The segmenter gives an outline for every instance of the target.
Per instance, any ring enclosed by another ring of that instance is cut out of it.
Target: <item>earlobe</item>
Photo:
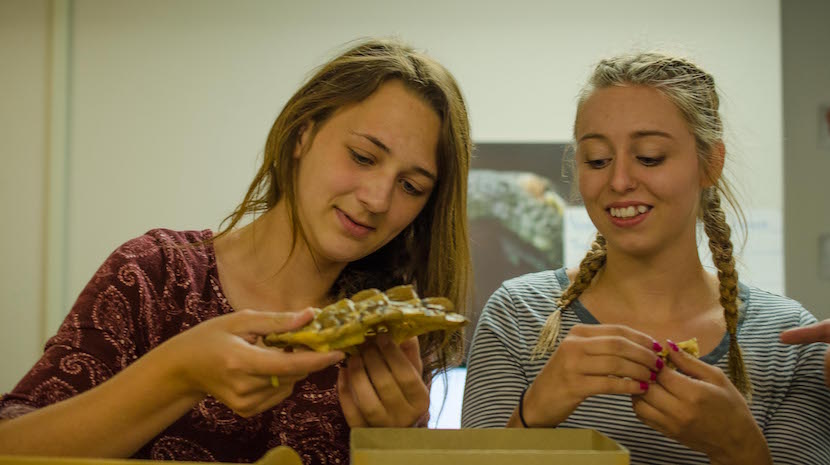
[[[725,146],[722,141],[718,141],[711,149],[709,163],[704,169],[702,181],[702,187],[705,188],[711,187],[716,184],[721,177],[725,161]]]

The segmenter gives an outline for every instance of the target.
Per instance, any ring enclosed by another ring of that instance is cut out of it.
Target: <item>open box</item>
[[[351,465],[496,465],[520,463],[526,465],[629,465],[629,452],[616,442],[593,430],[571,429],[478,429],[440,430],[420,428],[356,428],[351,431]],[[157,464],[162,462],[142,460],[0,456],[0,465],[128,465]],[[287,447],[279,447],[269,452],[254,465],[302,465],[300,458],[295,451]],[[174,462],[183,465],[209,465],[203,462]]]
[[[520,463],[526,465],[629,465],[629,451],[614,441],[594,430],[578,429],[526,429],[508,428],[486,429],[435,430],[416,428],[357,428],[351,430],[351,465],[495,465]]]

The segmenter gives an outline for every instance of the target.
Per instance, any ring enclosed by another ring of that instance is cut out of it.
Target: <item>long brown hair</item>
[[[246,215],[263,213],[285,199],[292,227],[292,244],[306,237],[298,218],[294,174],[296,166],[293,154],[303,128],[311,126],[310,141],[314,138],[316,131],[338,109],[363,101],[387,81],[398,80],[432,107],[442,120],[437,152],[439,179],[425,207],[411,224],[394,239],[377,251],[346,266],[331,290],[332,297],[344,297],[365,288],[385,289],[399,284],[414,283],[420,296],[444,296],[452,299],[460,313],[465,313],[469,290],[470,262],[466,213],[467,178],[472,149],[468,116],[463,96],[452,74],[435,60],[396,40],[370,39],[356,44],[320,67],[314,74],[287,102],[271,128],[265,146],[263,161],[242,202],[223,222],[224,227],[215,238],[228,234]],[[420,339],[425,375],[459,361],[463,350],[463,340],[458,332],[451,335],[429,334]]]
[[[699,216],[708,239],[713,261],[718,271],[720,298],[729,335],[728,372],[731,381],[745,397],[751,398],[751,384],[737,340],[736,332],[738,320],[738,276],[735,266],[730,227],[727,223],[721,204],[722,197],[729,203],[741,224],[745,224],[745,218],[728,181],[722,176],[718,176],[716,166],[723,161],[712,159],[723,139],[723,127],[719,112],[719,98],[713,77],[688,60],[659,53],[648,52],[632,55],[625,55],[600,61],[579,97],[577,111],[577,119],[584,103],[595,90],[615,86],[640,85],[652,87],[667,96],[681,112],[694,136],[699,160],[712,185],[702,190],[699,202]],[[554,349],[559,333],[562,312],[588,288],[599,270],[604,266],[606,258],[606,242],[598,232],[591,249],[581,263],[575,279],[557,301],[558,309],[547,320],[533,353],[536,357]]]

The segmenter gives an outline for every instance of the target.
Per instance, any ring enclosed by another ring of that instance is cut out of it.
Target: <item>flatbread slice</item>
[[[286,347],[303,346],[319,352],[335,350],[343,350],[349,353],[356,353],[356,347],[366,341],[367,337],[388,333],[397,344],[411,337],[434,331],[456,331],[465,325],[470,321],[465,317],[455,312],[454,304],[448,299],[441,297],[420,299],[412,285],[403,285],[391,288],[384,292],[374,289],[363,290],[347,299],[343,299],[321,309],[314,309],[314,319],[302,328],[291,332],[269,334],[263,339],[266,345],[277,347]]]

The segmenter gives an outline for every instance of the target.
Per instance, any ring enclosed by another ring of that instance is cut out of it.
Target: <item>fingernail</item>
[[[656,361],[657,372],[658,371],[659,371],[663,368],[664,364],[663,360],[662,359],[658,357]]]
[[[678,352],[679,350],[679,346],[678,348],[677,344],[670,340],[667,340],[667,342],[670,347],[673,351]]]
[[[657,373],[653,371],[652,371],[650,375],[650,379],[653,383],[654,382],[657,380]]]
[[[647,391],[649,387],[649,384],[641,381],[640,383],[640,387],[643,392]]]
[[[654,351],[659,352],[663,350],[663,348],[657,341],[653,341],[653,347],[652,347]]]

